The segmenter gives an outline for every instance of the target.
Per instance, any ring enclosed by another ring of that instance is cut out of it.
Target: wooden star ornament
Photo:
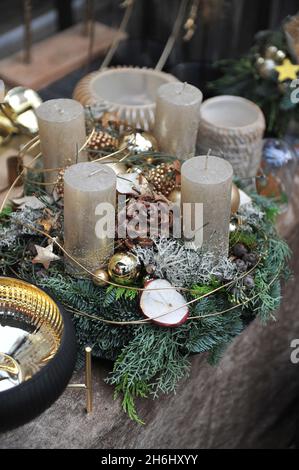
[[[53,242],[46,247],[44,247],[37,245],[35,245],[36,251],[37,251],[37,255],[32,261],[33,264],[39,264],[37,263],[43,264],[44,268],[47,269],[49,268],[51,262],[54,261],[58,260],[61,258],[59,256],[53,253]]]
[[[285,59],[282,64],[283,65],[276,66],[275,69],[278,73],[279,74],[278,79],[281,83],[282,82],[288,79],[292,80],[297,78],[297,74],[299,71],[299,65],[295,64],[292,63],[289,59]]]

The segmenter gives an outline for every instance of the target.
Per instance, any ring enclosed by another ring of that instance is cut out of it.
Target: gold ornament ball
[[[280,50],[279,49],[276,53],[275,58],[276,62],[281,63],[283,62],[286,57],[286,55],[284,51]]]
[[[156,152],[159,150],[157,140],[153,135],[148,132],[141,130],[136,130],[136,131],[126,134],[121,137],[119,147],[129,151],[132,154],[137,155],[144,152]]]
[[[268,46],[265,51],[265,58],[268,59],[275,59],[277,54],[278,50],[276,46]]]
[[[108,266],[108,272],[110,277],[113,282],[126,286],[131,285],[137,280],[140,274],[141,268],[140,264],[137,257],[132,253],[129,252],[125,253],[121,252],[113,255],[110,260]]]
[[[109,163],[105,163],[105,160],[104,162],[105,166],[107,166],[111,168],[115,173],[117,175],[126,173],[127,169],[127,167],[125,163],[121,162],[115,158],[109,158]]]
[[[232,186],[231,197],[231,214],[235,214],[238,210],[240,205],[240,193],[238,188],[233,182]]]
[[[168,197],[169,201],[173,202],[172,203],[180,205],[181,203],[181,189],[177,187],[178,188],[174,188],[170,193]]]
[[[109,276],[106,270],[100,268],[95,271],[94,270],[92,281],[93,279],[93,283],[98,286],[105,286],[109,280]]]

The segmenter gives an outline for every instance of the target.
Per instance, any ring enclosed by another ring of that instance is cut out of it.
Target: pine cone
[[[109,150],[113,151],[117,149],[118,145],[118,139],[107,132],[103,131],[98,131],[94,133],[94,134],[88,145],[89,150],[96,151],[109,151]],[[94,158],[94,152],[90,152],[90,156]]]
[[[173,165],[165,163],[161,163],[151,170],[149,172],[147,176],[148,181],[152,184],[154,190],[157,194],[161,194],[167,197],[170,193],[176,186],[176,171]]]

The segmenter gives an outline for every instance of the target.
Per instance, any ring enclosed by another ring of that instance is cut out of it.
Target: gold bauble
[[[38,126],[37,119],[35,114],[35,110],[42,104],[42,100],[39,96],[34,90],[19,86],[11,89],[6,95],[4,100],[3,107],[5,114],[11,119],[13,123],[20,127],[25,131],[33,134],[38,131]]]
[[[132,155],[137,155],[144,152],[156,152],[159,150],[157,140],[153,135],[148,132],[141,130],[135,130],[134,132],[128,133],[122,136],[120,140],[119,147],[129,151]]]
[[[109,159],[109,163],[105,163],[105,160],[103,160],[103,164],[104,164],[112,169],[115,173],[117,175],[126,173],[127,169],[126,163],[118,161],[118,159],[108,157],[110,158],[106,160],[108,161]]]
[[[168,196],[168,199],[173,203],[179,205],[181,204],[181,189],[178,187],[177,187],[173,189]]]
[[[275,61],[279,63],[282,63],[286,57],[286,55],[284,51],[280,50],[279,49],[276,53],[275,57]]]
[[[110,277],[113,282],[126,286],[133,284],[138,278],[140,274],[141,268],[140,264],[137,257],[133,253],[127,252],[128,253],[121,252],[113,255],[110,260],[108,266],[108,272]]]
[[[271,45],[266,48],[265,53],[264,55],[266,59],[275,59],[277,54],[278,50],[276,46],[271,46]]]
[[[94,271],[92,279],[93,283],[98,286],[105,286],[109,280],[109,276],[106,270],[101,268],[100,268],[95,271]]]
[[[231,197],[231,214],[235,214],[238,210],[240,205],[240,193],[238,188],[233,182],[232,186]]]

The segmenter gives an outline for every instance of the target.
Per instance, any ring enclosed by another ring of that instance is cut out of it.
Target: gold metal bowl
[[[75,363],[76,351],[74,329],[70,318],[46,292],[22,280],[0,276],[0,431],[22,423],[34,417],[45,409],[56,400],[67,384],[72,374]],[[18,416],[18,405],[22,411]],[[24,405],[27,410],[24,414]]]

